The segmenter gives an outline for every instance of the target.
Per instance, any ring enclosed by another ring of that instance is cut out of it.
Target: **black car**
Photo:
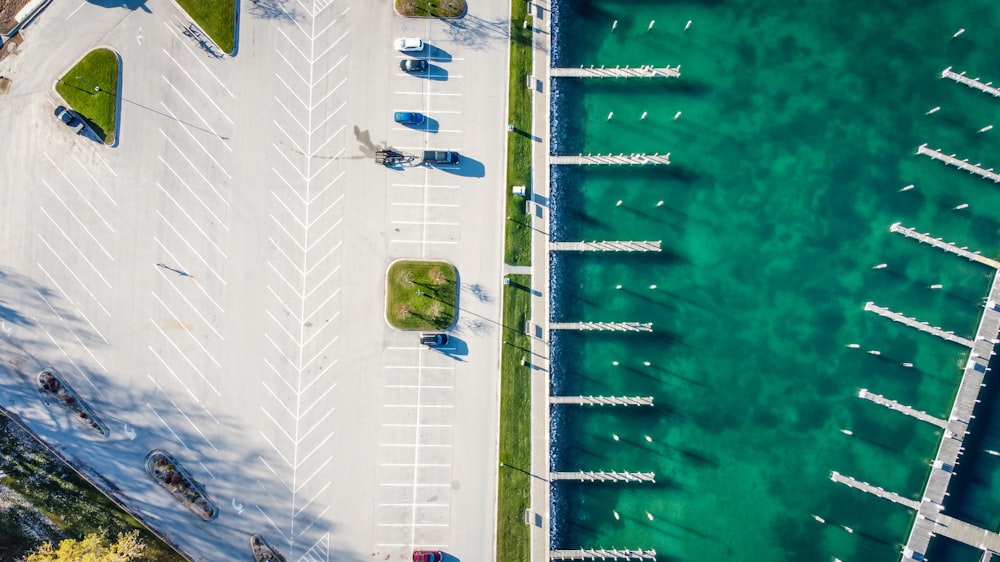
[[[413,59],[407,58],[400,61],[400,69],[406,72],[410,73],[427,71],[429,66],[427,61],[423,59]]]
[[[61,105],[60,105],[54,110],[54,115],[58,118],[75,133],[79,134],[85,125],[83,121],[76,112]]]
[[[437,347],[445,345],[448,343],[449,339],[448,335],[443,333],[433,333],[431,334],[422,334],[421,336],[420,343],[429,347]]]

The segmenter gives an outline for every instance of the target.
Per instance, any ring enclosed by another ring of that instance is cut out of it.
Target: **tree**
[[[139,537],[138,531],[134,530],[125,534],[118,533],[116,542],[109,545],[101,535],[94,533],[84,536],[81,540],[67,539],[60,542],[57,550],[49,541],[25,558],[23,562],[128,562],[139,559],[144,553],[146,546]]]

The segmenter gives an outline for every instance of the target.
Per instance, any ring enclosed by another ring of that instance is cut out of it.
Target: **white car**
[[[394,42],[394,46],[396,50],[404,52],[422,51],[425,46],[421,38],[397,38]]]

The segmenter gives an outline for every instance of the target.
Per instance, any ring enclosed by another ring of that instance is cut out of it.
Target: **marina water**
[[[877,561],[898,559],[914,514],[906,509],[829,481],[834,470],[918,500],[941,434],[939,429],[856,397],[861,387],[946,419],[969,350],[864,312],[868,300],[970,338],[974,334],[992,271],[888,231],[895,221],[995,257],[1000,249],[1000,186],[915,154],[921,143],[991,167],[1000,167],[1000,129],[977,131],[1000,120],[1000,100],[939,77],[946,66],[1000,83],[1000,59],[996,53],[1000,6],[993,1],[927,2],[829,0],[796,2],[754,0],[713,2],[561,0],[554,9],[553,66],[681,65],[681,79],[556,79],[553,84],[553,153],[672,153],[670,167],[562,166],[553,169],[554,240],[663,240],[662,254],[560,253],[553,257],[553,321],[652,321],[653,333],[556,333],[553,337],[553,394],[654,396],[653,408],[554,406],[552,470],[655,471],[656,484],[554,483],[552,548],[609,547],[656,549],[660,561]],[[1000,457],[984,451],[1000,451],[999,395],[987,388],[953,485],[947,512],[992,531],[1000,526]],[[978,560],[980,552],[935,537],[929,560]]]

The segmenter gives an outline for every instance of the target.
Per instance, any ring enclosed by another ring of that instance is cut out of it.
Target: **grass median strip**
[[[523,332],[530,315],[531,277],[526,275],[511,275],[509,284],[504,286],[503,319],[503,340],[501,362],[499,470],[498,481],[497,548],[496,560],[530,561],[530,540],[529,527],[524,520],[524,510],[530,506],[531,417],[530,406],[530,389],[531,379],[530,366],[522,363],[530,361],[530,338]]]
[[[505,252],[505,261],[512,265],[530,265],[531,216],[525,210],[525,197],[513,194],[512,186],[527,186],[530,190],[531,180],[532,134],[532,89],[528,88],[527,81],[532,72],[532,19],[527,13],[527,3],[522,0],[513,0],[510,35],[510,54],[508,108],[508,124],[513,125],[513,130],[508,132],[507,161]],[[528,22],[527,28],[522,22]]]
[[[183,8],[195,23],[227,54],[232,54],[235,47],[236,19],[236,0],[177,0],[179,5]]]
[[[459,17],[465,14],[467,8],[465,0],[395,0],[395,9],[399,14],[410,17],[431,17],[452,18]]]
[[[70,537],[79,539],[92,534],[112,538],[118,534],[138,530],[140,537],[147,546],[146,554],[143,560],[154,562],[182,562],[186,560],[171,549],[59,459],[53,456],[0,410],[0,471],[7,475],[0,480],[0,496],[4,496],[3,487],[9,488],[17,496],[4,507],[0,500],[0,560],[16,560],[46,540],[56,543],[63,538]]]
[[[101,48],[89,52],[56,83],[56,91],[66,102],[71,107],[83,117],[94,132],[106,144],[113,144],[115,139],[118,100],[119,56],[109,49]]]
[[[441,330],[449,328],[455,322],[457,302],[457,271],[453,265],[443,261],[413,260],[398,260],[390,265],[387,275],[387,284],[386,316],[390,325],[400,330]]]

